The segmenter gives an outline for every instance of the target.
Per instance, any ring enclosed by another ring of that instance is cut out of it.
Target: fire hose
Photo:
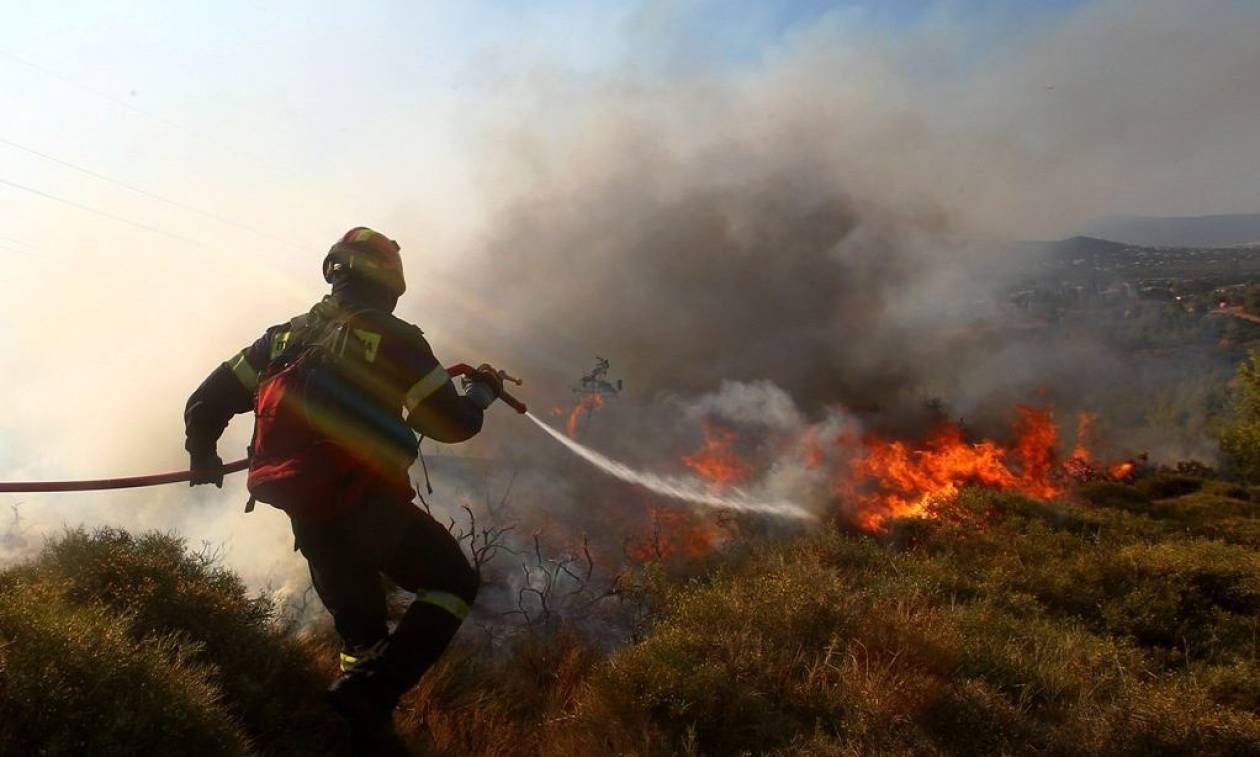
[[[103,490],[144,487],[189,481],[192,475],[191,470],[108,479],[28,482],[0,482],[0,493],[37,493]],[[448,375],[470,378],[479,370],[461,362],[447,368]],[[527,412],[526,405],[506,392],[501,390],[499,398],[521,415]],[[243,459],[222,465],[223,474],[239,472],[249,467],[249,459]],[[512,377],[503,371],[497,371],[501,381],[509,381],[520,385],[523,381]]]

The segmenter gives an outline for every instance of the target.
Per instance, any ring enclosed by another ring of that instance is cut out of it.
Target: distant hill
[[[1182,217],[1160,217],[1118,216],[1094,221],[1080,231],[1084,235],[1133,245],[1208,248],[1260,243],[1260,214],[1234,214]]]
[[[1014,243],[1012,249],[1026,260],[1034,261],[1041,275],[1051,275],[1060,280],[1077,280],[1081,283],[1097,283],[1102,279],[1196,278],[1215,280],[1222,284],[1260,276],[1260,245],[1250,246],[1241,245],[1208,247],[1138,245],[1085,236],[1078,236],[1058,241]]]

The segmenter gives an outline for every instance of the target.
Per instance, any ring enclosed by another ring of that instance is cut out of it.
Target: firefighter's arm
[[[217,455],[217,442],[233,415],[251,410],[260,372],[266,368],[269,352],[270,334],[266,334],[258,340],[217,367],[191,395],[186,405],[184,415],[186,434],[185,447],[190,456],[191,468],[194,472],[192,483],[222,483],[221,461]]]
[[[405,395],[404,402],[409,426],[425,436],[444,443],[455,443],[465,441],[478,433],[483,425],[484,411],[497,397],[498,389],[492,382],[474,380],[466,394],[459,394],[445,369],[433,354],[421,336],[422,348],[413,357],[419,379],[412,384]]]

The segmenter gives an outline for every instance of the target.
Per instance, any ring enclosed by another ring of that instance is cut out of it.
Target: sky
[[[579,329],[551,322],[546,343],[523,332],[523,320],[478,285],[495,267],[480,251],[523,196],[573,197],[599,187],[608,151],[633,147],[640,133],[659,134],[660,153],[690,166],[735,143],[730,165],[755,164],[785,139],[818,140],[820,159],[870,196],[943,209],[959,233],[1013,237],[1052,236],[1095,214],[1183,214],[1260,211],[1254,131],[1257,101],[1254,3],[1027,1],[699,2],[198,3],[157,1],[28,3],[0,0],[5,22],[0,28],[0,377],[8,406],[0,418],[0,476],[10,479],[115,476],[182,467],[182,401],[208,371],[272,324],[303,310],[326,289],[317,269],[327,246],[352,225],[376,226],[402,241],[412,284],[401,312],[422,325],[441,356],[464,360],[502,346],[506,333],[540,355],[586,355],[593,349]],[[200,539],[236,543],[238,554],[267,551],[284,534],[282,515],[236,516],[242,488],[234,481],[225,490],[27,499],[23,511],[30,522],[158,524]],[[224,443],[225,458],[244,446],[249,425],[238,418]],[[253,583],[293,568],[290,563],[254,565]],[[560,217],[581,205],[575,201],[535,212]],[[560,277],[537,290],[581,287]]]

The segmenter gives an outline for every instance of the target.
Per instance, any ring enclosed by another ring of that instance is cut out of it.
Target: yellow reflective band
[[[428,603],[443,609],[460,620],[465,619],[470,611],[469,605],[456,595],[446,592],[429,591],[421,590],[416,595],[416,601]]]
[[[357,232],[353,241],[360,242],[369,240],[375,233],[373,230],[365,228]]]
[[[366,362],[373,363],[376,358],[382,338],[381,334],[359,329],[353,329],[353,332],[363,344],[364,348],[364,358]]]
[[[291,330],[286,330],[276,334],[272,340],[270,356],[273,361],[276,358],[285,350],[288,345],[289,340],[291,336]]]
[[[409,413],[418,405],[443,386],[449,379],[449,375],[443,366],[439,365],[413,385],[406,394],[405,403],[406,408]]]
[[[346,672],[356,666],[362,661],[358,658],[342,652],[340,655],[340,668],[342,672]]]
[[[235,356],[226,363],[246,389],[251,392],[257,389],[259,382],[259,374],[253,367],[246,358],[243,351]]]

